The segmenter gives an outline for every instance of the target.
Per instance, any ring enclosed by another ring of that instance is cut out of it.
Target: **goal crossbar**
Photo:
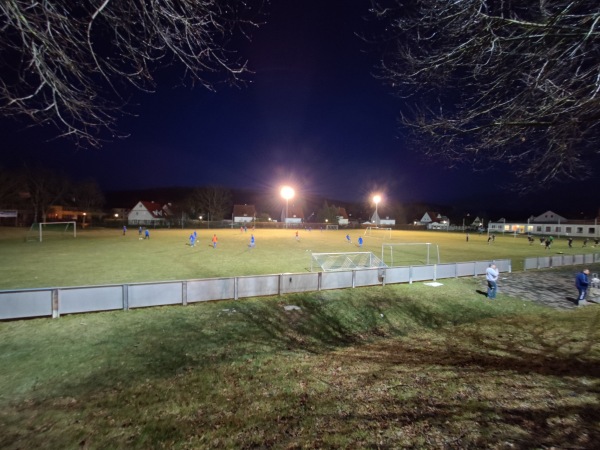
[[[364,235],[367,236],[375,237],[379,237],[391,239],[391,236],[392,228],[386,227],[372,227],[368,226],[370,227],[366,227]]]
[[[311,272],[319,268],[324,272],[356,269],[388,267],[380,259],[371,252],[345,252],[341,253],[313,253],[311,256]]]
[[[55,229],[51,231],[59,232],[63,234],[68,233],[70,234],[72,228],[73,237],[77,237],[77,226],[75,221],[66,221],[62,222],[41,222],[32,224],[30,232],[34,240],[41,242],[43,241],[43,234],[48,232],[50,227]]]

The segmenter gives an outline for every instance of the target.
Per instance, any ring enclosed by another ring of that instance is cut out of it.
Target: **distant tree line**
[[[20,208],[32,210],[34,222],[46,221],[46,214],[51,206],[61,205],[78,209],[84,211],[91,211],[100,209],[104,206],[105,198],[99,186],[95,180],[90,179],[78,182],[73,182],[65,175],[49,169],[34,167],[25,167],[18,171],[10,171],[0,168],[0,208]]]

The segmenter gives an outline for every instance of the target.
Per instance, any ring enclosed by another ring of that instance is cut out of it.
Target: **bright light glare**
[[[374,203],[377,204],[382,200],[380,199],[382,199],[380,195],[375,195],[373,198]]]
[[[281,190],[281,195],[284,199],[288,200],[294,197],[295,193],[294,189],[288,186],[284,186]]]

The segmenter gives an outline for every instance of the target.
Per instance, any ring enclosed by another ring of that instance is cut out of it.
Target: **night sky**
[[[138,189],[151,187],[217,185],[277,193],[283,182],[293,185],[301,195],[321,196],[342,201],[365,201],[377,190],[401,202],[425,201],[440,204],[463,204],[465,209],[500,206],[504,208],[531,203],[531,214],[540,214],[549,208],[561,213],[566,209],[583,208],[595,212],[598,206],[587,194],[596,186],[593,180],[569,185],[521,199],[509,195],[505,188],[509,179],[500,169],[484,173],[474,173],[466,167],[450,170],[423,157],[414,143],[407,139],[396,120],[403,103],[372,75],[379,56],[357,37],[356,33],[369,29],[365,19],[370,1],[277,0],[270,5],[267,23],[254,32],[252,41],[239,45],[241,56],[248,59],[252,72],[249,85],[240,89],[220,85],[216,91],[178,86],[179,76],[168,71],[159,74],[160,86],[155,94],[132,93],[134,102],[128,108],[138,117],[124,117],[118,124],[119,131],[132,134],[129,138],[106,143],[101,149],[77,149],[71,141],[63,139],[48,141],[56,132],[6,120],[0,121],[0,137],[3,149],[0,164],[6,167],[19,167],[25,163],[62,169],[74,180],[95,178],[104,190]]]

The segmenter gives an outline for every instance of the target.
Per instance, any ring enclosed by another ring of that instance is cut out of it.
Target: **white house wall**
[[[594,223],[586,224],[571,224],[567,223],[563,224],[551,223],[505,223],[489,223],[488,227],[489,233],[508,233],[529,234],[549,236],[551,235],[557,237],[562,236],[576,238],[592,238],[600,236],[600,225]]]

